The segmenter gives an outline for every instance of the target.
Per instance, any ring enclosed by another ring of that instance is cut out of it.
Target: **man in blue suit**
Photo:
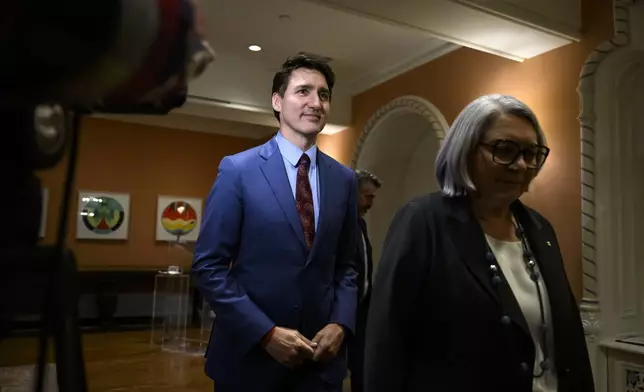
[[[214,310],[216,317],[207,351],[206,374],[215,381],[216,392],[304,392],[341,391],[346,372],[345,336],[353,333],[357,302],[356,272],[353,261],[357,228],[357,190],[354,172],[317,149],[316,137],[324,128],[329,111],[335,76],[329,65],[313,56],[301,54],[288,59],[273,78],[272,105],[281,128],[276,136],[263,145],[222,159],[217,178],[207,200],[202,227],[196,246],[192,271],[200,291]]]

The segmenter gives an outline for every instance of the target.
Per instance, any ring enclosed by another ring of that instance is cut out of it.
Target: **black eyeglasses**
[[[478,143],[489,148],[490,148],[493,155],[494,162],[501,165],[508,166],[516,162],[520,155],[522,155],[527,168],[534,169],[540,169],[544,163],[550,151],[549,147],[538,145],[533,145],[523,148],[516,142],[509,140],[498,140],[491,144],[485,143]]]

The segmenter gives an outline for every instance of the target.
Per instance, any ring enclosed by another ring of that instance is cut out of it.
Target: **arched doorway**
[[[409,199],[438,189],[434,174],[434,162],[441,142],[448,128],[447,123],[440,111],[429,102],[417,96],[403,96],[393,100],[376,111],[368,121],[358,141],[351,165],[357,169],[366,169],[378,176],[384,182],[372,209],[365,217],[373,246],[374,263],[378,263],[389,225],[396,211]]]
[[[581,71],[578,88],[581,106],[580,120],[581,140],[581,213],[583,292],[581,315],[598,392],[617,390],[623,385],[623,374],[643,375],[644,352],[630,350],[631,344],[620,345],[620,340],[631,335],[641,338],[644,334],[644,262],[641,255],[644,251],[642,221],[644,214],[641,204],[644,194],[641,172],[644,165],[644,113],[644,39],[644,3],[635,1],[614,1],[614,15],[615,34],[611,39],[600,44],[588,57]]]

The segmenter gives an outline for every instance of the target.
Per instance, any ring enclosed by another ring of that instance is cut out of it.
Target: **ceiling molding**
[[[561,46],[561,44],[552,47],[548,50],[529,56],[522,56],[505,50],[499,49],[481,42],[474,42],[470,40],[457,37],[452,34],[443,32],[435,29],[431,29],[426,26],[420,26],[397,19],[390,15],[380,15],[373,12],[369,12],[351,5],[343,4],[334,1],[322,0],[300,0],[307,2],[316,4],[365,18],[418,32],[434,38],[494,55],[518,62],[522,62],[530,58]],[[563,41],[566,44],[577,40],[579,38],[563,38],[568,35],[550,31],[550,29],[541,27],[537,28],[533,23],[529,23],[519,19],[509,17],[482,7],[474,6],[471,1],[465,1],[445,0],[444,3],[474,11],[479,13],[481,17],[485,16],[526,28],[533,32],[538,32],[543,35]]]
[[[248,116],[255,114],[246,109],[235,108],[235,113],[227,115],[220,110],[213,110],[212,99],[209,103],[203,104],[208,100],[200,100],[191,95],[188,102],[190,111],[184,112],[176,110],[164,115],[136,115],[130,114],[124,115],[95,113],[90,116],[116,121],[173,129],[256,139],[261,139],[275,133],[279,127],[271,111],[270,118],[263,120],[259,117]],[[321,134],[332,135],[347,129],[351,125],[327,123]]]
[[[351,83],[349,89],[352,95],[356,95],[364,92],[385,82],[438,58],[452,52],[462,46],[450,43],[446,43],[437,48],[433,47],[430,51],[423,49],[419,55],[411,56],[397,64],[382,69],[371,73]]]
[[[505,1],[492,1],[486,0],[480,4],[475,0],[452,0],[452,1],[488,14],[527,26],[543,32],[549,34],[557,36],[561,38],[575,42],[579,42],[582,38],[582,34],[577,27],[554,21],[548,18],[517,6]]]
[[[93,114],[92,117],[102,118],[114,121],[151,126],[183,131],[189,131],[221,135],[253,139],[262,139],[276,132],[277,128],[262,125],[219,119],[201,116],[196,116],[172,112],[166,115],[124,115],[102,114]]]
[[[268,127],[275,129],[280,126],[275,118],[273,111],[257,106],[250,105],[197,96],[193,94],[189,94],[185,105],[175,110],[172,114],[182,114],[197,118],[213,119],[238,122]],[[350,127],[350,122],[336,122],[331,120],[326,125],[321,134],[332,135]],[[350,104],[350,96],[348,102]]]

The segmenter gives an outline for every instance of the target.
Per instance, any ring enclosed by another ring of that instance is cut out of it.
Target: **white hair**
[[[530,122],[536,131],[538,144],[546,146],[546,138],[534,113],[526,104],[511,96],[494,94],[482,96],[473,101],[458,115],[447,134],[438,153],[435,164],[437,181],[444,195],[451,197],[462,196],[476,190],[468,172],[468,161],[470,154],[497,118],[505,114],[520,117]]]

